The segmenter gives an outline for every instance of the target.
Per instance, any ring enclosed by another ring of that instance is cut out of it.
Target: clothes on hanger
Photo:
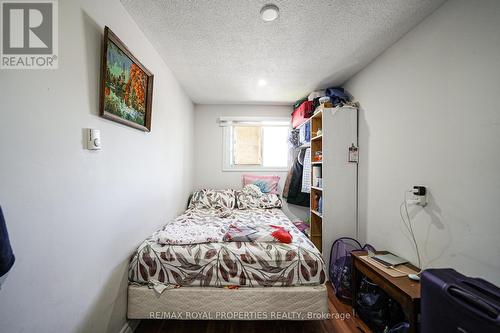
[[[302,192],[302,177],[304,165],[304,161],[306,153],[306,149],[302,149],[295,160],[287,178],[284,189],[286,189],[288,184],[288,191],[286,194],[286,198],[288,203],[306,207],[310,206],[310,198],[308,193]],[[285,192],[283,196],[285,197]]]
[[[304,159],[302,177],[302,182],[301,191],[305,193],[310,193],[311,185],[311,148],[307,148],[305,151],[305,155]]]

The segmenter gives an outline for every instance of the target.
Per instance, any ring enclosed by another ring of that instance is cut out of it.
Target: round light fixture
[[[270,22],[275,20],[278,18],[279,14],[279,9],[276,5],[270,4],[268,4],[263,7],[260,12],[262,20],[266,22]]]
[[[267,85],[267,81],[263,79],[259,79],[261,80],[258,80],[258,86],[262,87]]]

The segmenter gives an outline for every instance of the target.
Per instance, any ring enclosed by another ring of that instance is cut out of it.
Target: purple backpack
[[[343,237],[334,241],[331,250],[329,273],[329,278],[332,285],[338,298],[346,302],[352,300],[352,262],[351,251],[358,250],[376,251],[371,245],[367,244],[363,246],[355,239],[347,237]]]

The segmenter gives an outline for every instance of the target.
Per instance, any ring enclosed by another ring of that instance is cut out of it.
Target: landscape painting
[[[132,127],[146,131],[150,131],[151,127],[151,112],[153,76],[130,52],[122,42],[106,27],[104,37],[103,66],[101,84],[101,107],[100,114],[105,118],[113,120]]]

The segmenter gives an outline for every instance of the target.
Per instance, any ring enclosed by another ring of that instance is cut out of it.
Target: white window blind
[[[219,120],[220,126],[223,127],[224,138],[223,153],[223,171],[281,171],[287,169],[288,155],[288,138],[290,123],[289,118],[256,118],[226,117]]]

